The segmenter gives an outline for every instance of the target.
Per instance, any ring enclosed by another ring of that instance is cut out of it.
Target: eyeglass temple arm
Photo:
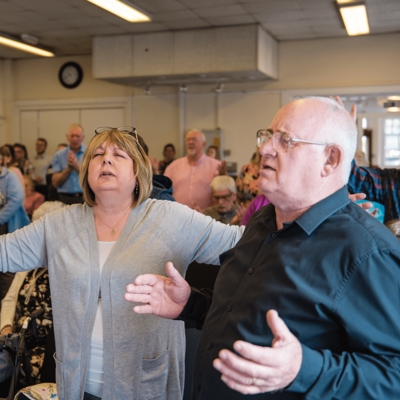
[[[322,145],[326,146],[330,145],[330,143],[322,142],[317,142],[305,140],[299,139],[295,139],[291,138],[290,141],[294,143],[306,143],[318,145]]]

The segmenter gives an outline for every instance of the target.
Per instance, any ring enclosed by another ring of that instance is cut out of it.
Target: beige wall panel
[[[123,108],[106,108],[86,109],[82,109],[80,113],[80,122],[84,129],[85,134],[85,138],[84,143],[88,144],[92,137],[94,136],[96,128],[104,126],[109,127],[118,127],[127,125],[126,120],[125,112]]]
[[[217,94],[209,93],[211,94],[189,95],[185,96],[185,133],[191,129],[195,128],[200,129],[204,129],[211,130],[217,128],[216,109],[216,104],[217,100],[216,98]]]
[[[52,155],[55,153],[56,148],[59,143],[66,142],[65,134],[67,133],[68,127],[71,123],[79,122],[79,110],[75,109],[70,109],[68,110],[54,110],[32,111],[21,111],[20,116],[20,141],[27,146],[28,153],[31,159],[35,154],[35,142],[37,137],[44,137],[48,142],[48,153]]]
[[[106,126],[116,127],[126,125],[125,109],[116,107],[114,108],[107,108],[79,109],[75,108],[59,110],[38,110],[30,111],[24,110],[20,112],[20,141],[26,145],[31,159],[35,154],[35,142],[38,137],[44,137],[48,142],[48,153],[53,155],[59,143],[67,143],[66,136],[69,126],[73,123],[79,123],[83,126],[85,136],[84,143],[88,144],[94,134],[95,127]]]
[[[371,86],[399,84],[400,80],[399,68],[400,62],[400,33],[390,35],[382,35],[339,38],[302,41],[283,42],[279,43],[279,81],[266,84],[271,89],[290,89],[328,87]]]
[[[149,148],[150,156],[157,157],[160,161],[162,158],[162,151],[165,144],[169,143],[173,143],[178,150],[179,146],[179,119],[178,96],[138,96],[133,99],[134,105],[133,104],[135,122],[135,126],[138,132],[144,139]]]
[[[14,62],[15,100],[33,100],[56,99],[91,98],[121,96],[129,95],[131,91],[130,87],[110,83],[92,78],[92,60],[91,56],[78,56],[74,57],[66,57],[47,59],[39,59],[19,60]],[[60,68],[66,61],[74,61],[80,64],[84,73],[83,81],[76,89],[66,89],[59,83],[58,74]]]
[[[18,140],[26,146],[28,153],[29,158],[32,159],[36,153],[35,150],[35,144],[36,140],[39,136],[39,113],[36,111],[22,111],[20,114],[20,120],[21,136]]]
[[[239,171],[242,166],[250,161],[252,155],[256,150],[256,141],[255,139],[257,130],[268,127],[272,120],[276,112],[280,107],[280,93],[259,93],[235,94],[228,94],[221,96],[219,113],[220,127],[224,131],[225,143],[225,149],[230,150],[231,154],[226,160],[232,162],[237,162]]]

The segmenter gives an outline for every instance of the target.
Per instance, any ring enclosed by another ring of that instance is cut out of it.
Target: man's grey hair
[[[213,178],[210,185],[212,191],[217,190],[222,190],[229,189],[231,193],[236,193],[236,188],[235,181],[232,177],[225,175],[220,175],[222,176],[217,176]]]
[[[192,132],[196,132],[200,134],[202,138],[203,142],[206,142],[206,138],[204,133],[201,130],[197,129],[192,129],[188,131],[186,135],[187,136],[188,134]]]
[[[324,103],[328,106],[328,112],[326,112],[323,124],[316,128],[315,136],[315,140],[335,144],[339,146],[343,149],[343,160],[342,164],[343,178],[343,184],[347,185],[351,169],[351,163],[354,157],[357,146],[357,126],[347,110],[336,101],[327,97],[304,97],[304,99],[315,100]]]

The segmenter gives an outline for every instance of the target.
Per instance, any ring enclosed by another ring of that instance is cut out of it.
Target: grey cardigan
[[[171,260],[183,276],[188,264],[194,260],[205,263],[219,264],[219,254],[234,246],[241,236],[244,228],[226,226],[177,203],[165,201],[148,200],[131,211],[125,227],[105,263],[100,277],[98,248],[92,208],[86,205],[73,205],[46,215],[34,223],[13,233],[0,237],[0,254],[1,270],[15,272],[47,266],[49,270],[56,344],[56,375],[59,400],[82,400],[88,364],[91,338],[99,295],[101,289],[104,328],[104,381],[103,400],[116,399],[180,399],[183,393],[185,336],[183,323],[150,315],[137,315],[132,310],[133,304],[124,300],[125,287],[139,274],[154,273],[165,275],[165,263]]]

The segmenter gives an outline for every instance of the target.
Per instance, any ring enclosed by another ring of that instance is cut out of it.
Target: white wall
[[[247,162],[255,148],[253,137],[257,129],[267,126],[275,113],[291,92],[302,93],[310,90],[334,92],[344,88],[357,92],[369,87],[380,86],[389,89],[400,86],[400,75],[398,71],[400,34],[285,42],[279,43],[279,79],[275,81],[227,84],[220,96],[215,94],[213,85],[204,86],[188,85],[187,94],[180,94],[177,87],[153,87],[150,96],[143,95],[143,88],[132,88],[93,79],[91,72],[92,56],[65,57],[50,59],[25,59],[13,61],[0,61],[0,140],[4,140],[4,129],[7,141],[21,138],[21,133],[15,105],[27,102],[31,104],[68,101],[72,106],[88,99],[101,99],[121,98],[130,104],[126,117],[127,123],[135,126],[148,142],[151,154],[160,157],[163,145],[168,142],[174,143],[182,155],[182,137],[185,131],[193,127],[212,129],[219,127],[225,132],[225,148],[231,150],[228,160],[237,162],[239,166]],[[66,61],[78,61],[84,69],[84,80],[78,88],[70,90],[63,88],[58,81],[58,69]],[[65,126],[60,124],[60,130],[65,131]]]

